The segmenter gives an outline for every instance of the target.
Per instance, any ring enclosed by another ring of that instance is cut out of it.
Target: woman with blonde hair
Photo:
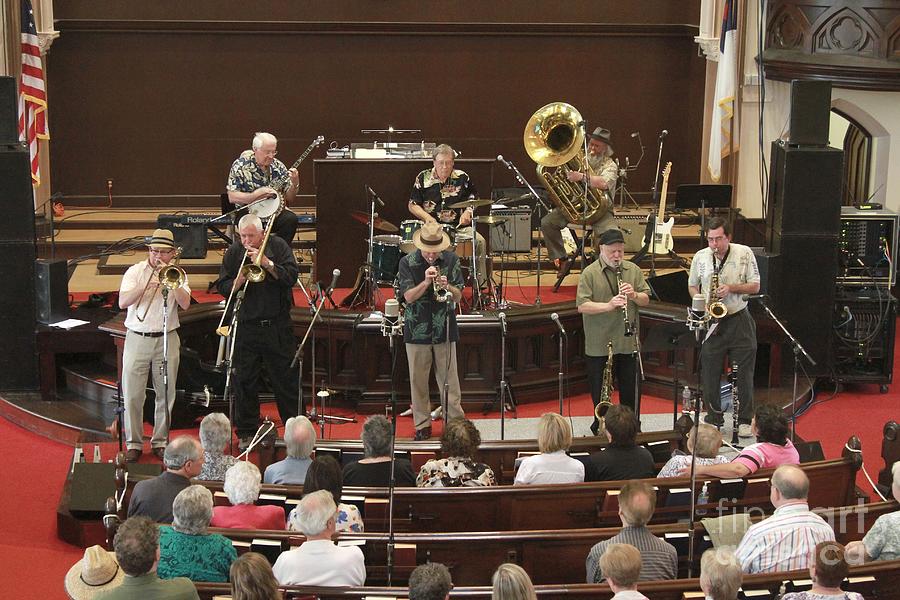
[[[710,549],[703,553],[701,560],[700,586],[707,599],[716,600],[736,600],[742,581],[743,575],[741,565],[732,551],[721,549]]]
[[[547,484],[584,482],[584,464],[568,456],[566,452],[571,445],[573,437],[571,425],[564,417],[556,413],[546,413],[541,416],[539,424],[538,443],[541,454],[527,457],[521,463],[516,473],[514,484]]]
[[[505,563],[499,566],[492,578],[492,600],[536,600],[536,593],[531,580],[526,571],[517,564]]]
[[[702,423],[697,427],[692,428],[687,435],[687,454],[674,454],[656,476],[660,478],[677,477],[682,469],[690,466],[694,449],[696,446],[696,464],[703,466],[708,465],[723,464],[729,462],[728,458],[718,453],[722,445],[722,435],[718,428],[710,424]]]
[[[278,582],[275,577],[271,566],[268,561],[263,555],[253,552],[247,552],[233,562],[230,569],[230,576],[232,592],[231,596],[232,600],[282,600],[283,596],[278,589]]]

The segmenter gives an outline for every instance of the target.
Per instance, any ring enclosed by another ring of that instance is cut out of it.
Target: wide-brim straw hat
[[[424,252],[441,252],[450,247],[450,240],[448,234],[444,232],[440,224],[436,222],[424,223],[413,235],[413,243],[415,247]]]
[[[174,249],[175,247],[173,233],[167,229],[156,229],[153,233],[147,247],[158,249]]]
[[[70,598],[74,600],[86,600],[94,598],[98,593],[114,588],[121,584],[125,574],[117,563],[114,553],[106,551],[99,544],[86,549],[83,558],[74,564],[67,573],[65,579],[65,589]]]

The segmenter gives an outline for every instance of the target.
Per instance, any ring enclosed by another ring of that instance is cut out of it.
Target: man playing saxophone
[[[621,231],[614,228],[605,231],[599,235],[599,259],[590,265],[582,272],[577,291],[576,306],[583,317],[586,367],[588,381],[594,407],[600,402],[603,383],[603,375],[608,359],[608,343],[612,341],[614,357],[614,371],[618,380],[620,404],[629,406],[638,413],[640,391],[637,378],[639,365],[636,350],[636,339],[638,335],[638,307],[649,304],[649,287],[639,267],[624,259],[624,238]],[[628,322],[632,325],[633,335],[627,336],[625,315],[627,310]],[[597,434],[599,424],[596,417],[590,429]]]
[[[566,173],[567,179],[574,184],[584,185],[586,180],[590,187],[606,191],[607,205],[608,210],[600,219],[591,224],[594,232],[593,245],[597,250],[600,233],[616,227],[613,211],[612,197],[618,175],[618,166],[612,158],[611,137],[610,130],[598,126],[589,136],[587,161],[591,174],[571,170]],[[556,207],[541,219],[541,229],[550,259],[557,263],[560,273],[566,273],[569,259],[566,254],[562,238],[562,230],[568,225],[568,218]]]
[[[168,374],[167,407],[163,399],[166,395],[162,370],[164,351],[163,345],[164,303],[159,277],[159,271],[175,259],[176,252],[172,231],[156,228],[148,245],[148,258],[130,267],[123,277],[119,293],[119,306],[127,311],[125,326],[127,330],[122,360],[122,391],[125,410],[124,419],[127,462],[136,462],[143,452],[143,408],[145,403],[148,374],[152,374],[155,397],[154,423],[151,444],[152,453],[161,459],[167,442],[166,411],[171,412],[176,396],[176,381],[180,355],[179,322],[177,307],[186,309],[190,306],[191,291],[186,278],[181,286],[168,292],[166,304],[168,312],[167,358]]]
[[[702,293],[710,304],[720,301],[725,307],[709,313],[724,314],[723,318],[710,318],[710,332],[703,344],[700,356],[702,393],[707,411],[705,422],[721,427],[724,423],[720,394],[723,364],[726,354],[731,362],[738,365],[738,386],[741,396],[739,415],[739,435],[746,438],[752,435],[750,424],[754,413],[753,394],[753,378],[757,345],[755,321],[747,309],[747,301],[742,295],[759,293],[760,277],[755,255],[748,246],[732,243],[729,223],[721,217],[712,217],[705,225],[708,247],[696,253],[692,262],[688,283],[691,296]],[[711,282],[718,281],[718,288],[712,289]]]

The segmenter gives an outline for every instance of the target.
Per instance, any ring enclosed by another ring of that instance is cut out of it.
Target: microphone
[[[566,332],[562,323],[560,322],[558,313],[555,312],[550,315],[551,320],[553,320],[556,324],[560,331],[562,335],[566,335]]]
[[[381,325],[381,331],[383,336],[393,337],[396,333],[400,324],[399,301],[395,298],[386,299]],[[393,339],[391,339],[391,344],[393,347]]]
[[[506,337],[507,333],[506,315],[504,312],[500,312],[498,315],[501,325],[502,335]]]
[[[668,132],[666,129],[663,129],[660,134],[660,137],[661,139],[667,136]]]
[[[634,132],[630,134],[631,139],[632,138],[635,138],[639,136],[641,134],[638,132]]]
[[[700,331],[706,329],[707,325],[706,315],[707,303],[706,298],[704,294],[695,294],[692,298],[692,305],[688,308],[687,323],[689,330],[696,332],[696,336],[699,340],[700,335]]]
[[[334,289],[336,285],[338,279],[341,273],[340,269],[336,268],[333,271],[333,276],[330,284],[326,291],[326,295],[330,295]]]
[[[367,185],[365,187],[368,193],[371,197],[375,199],[379,206],[383,207],[386,205],[385,204],[376,193],[372,189],[372,188]]]
[[[758,300],[765,300],[769,298],[768,294],[746,294],[741,296],[741,301]]]

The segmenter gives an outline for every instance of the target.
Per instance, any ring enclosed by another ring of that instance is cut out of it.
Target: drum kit
[[[414,252],[413,236],[425,223],[418,219],[409,219],[402,221],[399,227],[377,215],[372,220],[368,213],[360,211],[350,211],[351,218],[369,227],[372,234],[370,239],[371,253],[371,275],[377,285],[393,286],[396,293],[399,263],[402,256]],[[470,274],[468,284],[473,287],[473,298],[482,298],[474,276],[477,260],[475,249],[474,233],[457,231],[456,225],[445,223],[441,225],[452,243],[449,250],[456,253],[460,258],[469,262]],[[449,205],[449,209],[473,209],[489,205],[493,202],[488,199],[469,199]],[[509,217],[486,216],[473,218],[471,232],[474,232],[477,224],[486,224],[493,227],[506,222]],[[484,279],[483,275],[479,275],[478,279]]]

